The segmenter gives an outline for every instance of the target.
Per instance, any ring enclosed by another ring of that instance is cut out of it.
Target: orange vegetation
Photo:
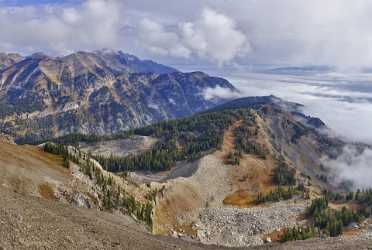
[[[44,198],[50,200],[56,200],[56,197],[52,188],[46,183],[39,185],[39,187],[38,187],[40,195]]]
[[[258,193],[266,194],[272,191],[276,188],[271,181],[271,175],[275,162],[269,155],[266,160],[258,158],[254,155],[246,155],[248,154],[242,156],[239,166],[232,166],[230,170],[230,174],[233,180],[233,187],[236,191],[224,199],[224,205],[231,205],[241,207],[248,207],[253,205]],[[234,149],[234,139],[233,131],[241,125],[242,121],[238,121],[225,132],[222,150],[225,157]],[[267,148],[270,148],[270,146],[265,138],[266,136],[262,128],[261,127],[258,141]]]

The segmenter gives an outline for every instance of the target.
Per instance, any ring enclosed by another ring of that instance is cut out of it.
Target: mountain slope
[[[158,197],[154,220],[154,232],[167,235],[186,234],[197,238],[207,244],[216,244],[234,247],[260,245],[269,237],[270,239],[287,228],[303,226],[308,222],[305,212],[310,200],[320,196],[324,190],[335,190],[339,188],[332,180],[332,176],[321,160],[325,157],[335,158],[340,155],[346,143],[324,133],[326,126],[312,118],[299,113],[298,104],[288,103],[272,96],[240,99],[207,112],[182,120],[155,125],[145,130],[147,135],[154,136],[162,141],[162,146],[167,152],[166,158],[173,155],[177,164],[171,163],[170,172],[165,180],[164,190]],[[364,235],[365,231],[361,230],[357,234]],[[162,140],[162,133],[166,139]]]
[[[171,238],[153,236],[146,232],[145,227],[128,216],[121,214],[104,212],[97,209],[83,209],[64,202],[63,195],[71,191],[62,188],[68,185],[76,191],[86,196],[87,189],[82,188],[87,185],[82,178],[81,182],[73,176],[72,171],[62,166],[62,161],[60,157],[43,152],[40,148],[31,146],[18,146],[3,142],[0,136],[0,202],[1,206],[0,219],[1,223],[0,232],[0,248],[7,249],[132,249],[174,249],[175,245],[183,249],[207,249],[199,244],[193,244]]]
[[[115,211],[114,215],[100,214],[94,211],[83,212],[50,202],[42,202],[38,205],[27,198],[20,198],[7,192],[2,197],[15,197],[21,207],[25,200],[30,205],[25,217],[42,209],[58,216],[56,220],[68,213],[71,220],[61,224],[62,233],[58,235],[51,234],[45,241],[57,239],[68,247],[77,240],[75,236],[64,242],[65,232],[70,228],[74,229],[83,220],[83,233],[86,227],[101,232],[102,227],[90,221],[90,215],[99,217],[106,233],[100,234],[93,243],[102,248],[126,248],[121,244],[134,244],[128,236],[140,241],[144,239],[155,240],[161,245],[173,242],[182,248],[203,246],[188,244],[166,238],[149,238],[145,235],[128,233],[119,239],[114,238],[116,228],[126,228],[126,219],[120,214],[128,214],[140,221],[146,221],[148,229],[157,234],[197,240],[206,244],[241,247],[261,245],[268,239],[275,241],[288,228],[304,225],[308,220],[304,212],[312,199],[320,196],[323,190],[333,190],[338,188],[320,176],[329,174],[321,162],[322,157],[337,157],[346,143],[325,134],[326,126],[318,119],[301,114],[298,104],[286,102],[273,96],[238,99],[222,105],[211,110],[180,119],[162,122],[115,135],[105,136],[70,135],[53,141],[71,145],[86,144],[82,149],[100,147],[99,153],[107,151],[104,155],[89,155],[71,146],[60,146],[50,143],[44,144],[44,150],[63,155],[63,159],[70,160],[68,171],[62,165],[62,157],[47,154],[37,147],[8,145],[0,151],[5,153],[0,155],[0,166],[5,173],[11,172],[17,176],[32,177],[30,182],[40,184],[41,173],[36,177],[23,169],[35,169],[44,174],[44,182],[48,182],[56,194],[69,197],[79,197],[75,200],[57,198],[48,192],[36,192],[36,196],[109,211]],[[276,245],[267,244],[262,248],[297,249],[313,249],[315,243],[319,248],[342,249],[356,245],[364,247],[371,243],[371,232],[367,229],[354,230],[352,236],[346,235],[339,239],[320,239]],[[55,173],[44,170],[52,168],[39,162],[47,156],[56,159],[53,169],[68,173],[59,182],[63,183],[57,186]],[[130,144],[133,138],[133,146],[138,145],[138,151],[131,147],[113,151],[121,143]],[[10,181],[6,190],[23,190],[15,187],[26,187]],[[14,227],[32,225],[32,221],[15,221]],[[49,219],[41,225],[43,232],[54,225]],[[78,234],[80,246],[86,246],[86,234]],[[154,141],[145,148],[143,143],[138,143],[138,137]],[[38,161],[29,160],[30,150],[39,154]],[[101,246],[103,241],[117,243],[112,246]],[[8,180],[9,175],[0,174],[0,181]],[[72,196],[70,183],[75,183],[72,190],[81,194]],[[15,233],[16,237],[27,237],[23,231]],[[9,205],[6,215],[10,214],[13,208]],[[134,223],[133,231],[141,226]],[[9,159],[19,163],[8,164]],[[7,222],[12,216],[3,216]],[[11,236],[5,231],[2,235]],[[29,230],[33,236],[35,231]],[[113,216],[120,216],[115,220]]]
[[[186,116],[212,107],[225,100],[219,98],[209,99],[204,98],[204,91],[208,88],[222,87],[232,91],[238,91],[227,81],[220,78],[211,77],[201,72],[183,73],[172,68],[149,61],[143,61],[133,56],[118,52],[97,51],[92,53],[80,52],[63,57],[54,58],[39,54],[35,54],[16,63],[0,72],[0,129],[17,137],[39,138],[48,138],[76,132],[102,134],[113,133],[130,128],[142,126],[162,120]]]
[[[4,53],[0,53],[0,71],[13,64],[22,60],[24,58],[20,55],[15,53],[10,53],[8,54]]]
[[[74,208],[64,204],[9,192],[5,189],[0,189],[0,202],[2,206],[0,218],[4,223],[0,229],[0,247],[7,249],[107,249],[133,249],[144,250],[151,249],[155,250],[176,249],[189,250],[214,249],[230,249],[232,248],[203,245],[184,241],[185,240],[150,235],[142,230],[128,218],[98,211]],[[281,245],[276,244],[250,248],[237,248],[240,249],[264,249],[293,250],[297,249],[342,250],[367,249],[370,245],[371,241],[367,239],[360,239],[356,237],[352,239],[314,239],[305,241],[291,242]]]
[[[134,136],[148,137],[155,142],[150,149],[151,155],[147,151],[143,153],[146,160],[151,162],[140,161],[141,153],[137,158],[136,165],[128,169],[127,161],[106,165],[106,169],[114,172],[143,170],[147,169],[157,171],[171,169],[177,162],[185,160],[194,160],[217,150],[222,150],[227,131],[231,134],[230,150],[234,149],[261,157],[271,155],[276,159],[285,158],[295,167],[314,178],[319,174],[324,173],[321,169],[321,160],[323,156],[334,158],[341,152],[346,143],[334,137],[330,137],[324,133],[328,128],[320,119],[304,115],[300,112],[301,104],[286,102],[274,96],[265,96],[263,97],[248,97],[227,102],[212,109],[185,118],[160,122],[155,124],[121,133],[108,136],[85,136],[73,135],[56,139],[55,142],[76,144],[85,141],[93,149],[95,143],[99,144],[103,141],[129,139]],[[152,164],[151,159],[161,163],[159,170]]]
[[[289,228],[304,226],[312,220],[304,214],[312,199],[319,197],[326,190],[336,191],[342,189],[332,180],[332,176],[323,162],[323,158],[338,158],[347,142],[326,135],[327,126],[320,120],[300,113],[301,105],[287,102],[273,96],[244,98],[225,103],[210,110],[181,119],[166,121],[114,135],[104,137],[73,135],[57,139],[56,142],[82,146],[83,151],[99,147],[100,151],[91,151],[93,157],[108,171],[135,185],[145,185],[154,191],[155,200],[152,217],[152,231],[156,234],[199,239],[202,243],[236,247],[261,245],[269,238],[278,241],[282,233]],[[139,146],[137,151],[130,148],[119,151],[115,149],[121,142],[129,143],[132,138],[138,141],[138,137],[151,139],[154,143],[144,150],[140,143],[132,143]],[[357,238],[369,237],[369,231],[357,230]],[[331,206],[341,207],[336,203]]]

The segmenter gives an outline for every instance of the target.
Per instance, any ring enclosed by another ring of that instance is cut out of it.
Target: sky
[[[369,67],[372,63],[372,2],[368,0],[280,0],[191,0],[185,1],[163,0],[55,0],[0,0],[0,51],[16,51],[26,54],[41,51],[49,54],[60,55],[80,50],[92,50],[106,48],[121,50],[172,65],[192,65],[224,67],[258,64],[297,65],[334,65],[341,68]]]

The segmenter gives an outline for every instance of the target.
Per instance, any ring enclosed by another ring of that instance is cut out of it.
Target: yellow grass
[[[57,199],[52,188],[51,188],[49,184],[45,183],[40,185],[39,184],[38,190],[39,188],[39,194],[45,199],[51,200],[55,200]]]

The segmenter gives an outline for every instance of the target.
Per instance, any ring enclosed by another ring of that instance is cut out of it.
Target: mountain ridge
[[[226,100],[222,98],[205,99],[204,94],[205,89],[219,87],[234,92],[239,91],[225,79],[209,76],[201,72],[194,72],[184,73],[170,67],[146,60],[141,60],[134,56],[118,52],[97,51],[99,52],[78,52],[62,57],[51,57],[41,54],[35,54],[13,64],[0,72],[0,129],[5,132],[12,133],[16,137],[26,136],[44,138],[63,135],[74,132],[103,134],[116,132],[134,127],[138,127],[162,120],[186,116],[212,107]]]

